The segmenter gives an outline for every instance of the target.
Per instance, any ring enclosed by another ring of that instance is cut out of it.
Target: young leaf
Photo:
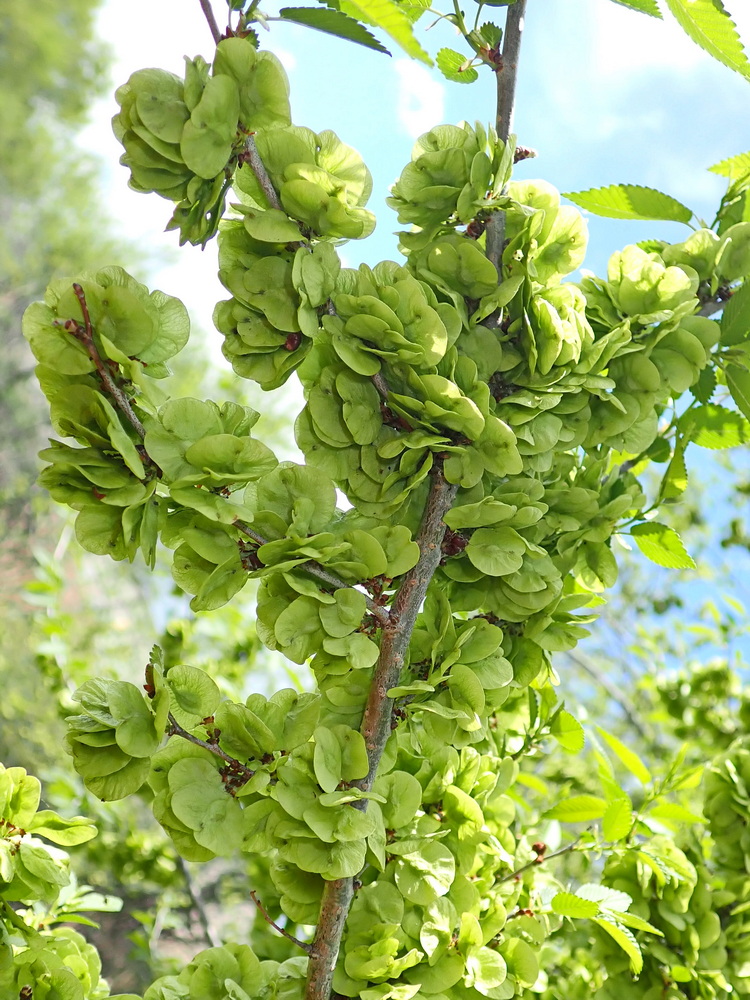
[[[634,526],[631,530],[631,534],[640,549],[651,561],[668,568],[696,568],[695,562],[687,552],[677,532],[665,525],[654,522],[646,522]]]
[[[660,491],[660,496],[664,499],[676,499],[683,494],[688,484],[688,477],[684,455],[684,447],[681,442],[675,449],[673,456],[662,480]]]
[[[583,899],[595,901],[601,909],[610,911],[617,910],[627,910],[633,902],[632,898],[628,893],[597,883],[587,883],[580,886],[576,893]]]
[[[498,26],[491,22],[484,22],[478,30],[478,33],[484,43],[490,47],[498,47],[502,39],[502,29]]]
[[[703,817],[681,805],[677,803],[657,801],[649,809],[648,815],[664,822],[675,829],[679,829],[687,824],[700,824],[704,823]]]
[[[632,803],[628,797],[613,799],[609,804],[602,820],[602,834],[605,840],[612,842],[621,840],[629,834],[633,824],[633,816]]]
[[[713,368],[705,367],[701,373],[697,381],[689,388],[692,394],[698,402],[706,404],[711,400],[717,384],[716,374]]]
[[[603,798],[591,795],[579,795],[564,799],[558,803],[545,814],[547,818],[560,820],[566,822],[585,822],[601,818],[606,811],[607,803]]]
[[[666,0],[667,5],[672,14],[689,37],[709,54],[723,64],[750,79],[750,64],[735,26],[721,0]]]
[[[616,737],[598,726],[597,731],[601,737],[627,770],[637,778],[644,785],[649,783],[652,779],[651,773],[639,757]]]
[[[337,36],[386,54],[392,54],[361,23],[342,11],[326,8],[286,7],[280,10],[279,14],[282,19],[307,26],[325,33]]]
[[[583,749],[585,738],[583,727],[573,715],[565,710],[561,710],[556,716],[550,728],[551,733],[566,751],[576,753]]]
[[[478,71],[473,67],[466,65],[468,61],[465,56],[451,49],[443,48],[437,53],[436,64],[445,77],[452,82],[463,83],[470,83],[478,78]]]
[[[610,908],[610,912],[615,919],[620,923],[632,929],[640,930],[657,935],[664,938],[663,932],[653,925],[644,919],[632,913],[620,911],[614,908]]]
[[[394,0],[341,0],[339,8],[354,19],[361,20],[383,30],[412,57],[432,66],[432,60],[415,38],[411,21],[407,15]]]
[[[629,958],[630,970],[636,976],[643,970],[643,957],[639,946],[633,934],[624,926],[608,915],[603,914],[600,916],[592,918],[604,931],[610,935],[625,952]]]
[[[750,172],[750,152],[745,152],[728,158],[708,168],[710,171],[722,176],[726,177],[731,181],[742,177]]]
[[[588,918],[596,916],[599,912],[599,906],[597,902],[591,900],[587,900],[568,892],[559,892],[552,898],[551,907],[554,912],[560,915],[572,918]]]
[[[563,196],[582,208],[604,217],[635,220],[661,220],[688,223],[694,214],[689,208],[670,196],[652,188],[636,185],[622,184],[599,188],[578,192],[568,192]]]
[[[707,404],[688,412],[686,416],[686,434],[696,445],[713,450],[720,450],[737,446],[750,440],[750,422],[742,415],[717,404]]]
[[[658,6],[656,0],[613,0],[613,2],[639,12],[658,18],[663,18]]]

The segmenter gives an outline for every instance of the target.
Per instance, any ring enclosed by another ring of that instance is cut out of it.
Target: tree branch
[[[311,945],[301,941],[289,933],[272,919],[259,899],[255,890],[251,890],[250,895],[256,905],[264,920],[283,936],[303,950],[309,955],[311,952]]]
[[[222,35],[212,9],[211,4],[211,0],[199,0],[200,5],[208,24],[214,43],[218,44],[222,37]]]
[[[496,71],[497,98],[496,109],[496,130],[500,141],[507,142],[510,134],[515,97],[516,83],[521,42],[527,0],[518,0],[508,8],[504,35],[502,56]],[[501,210],[491,213],[486,229],[486,255],[495,265],[498,275],[502,280],[502,255],[505,236],[506,218],[505,212]]]
[[[715,313],[725,308],[730,297],[728,295],[727,298],[711,300],[703,304],[696,314],[696,315],[704,317],[710,317]]]
[[[360,730],[365,740],[370,764],[368,776],[359,785],[365,792],[371,788],[390,730],[392,702],[385,692],[398,684],[415,623],[429,584],[441,560],[441,545],[447,528],[442,519],[451,508],[459,487],[447,482],[440,467],[433,475],[430,491],[417,538],[420,554],[418,562],[405,576],[400,586],[391,610],[388,623],[384,626],[379,658],[376,667]]]
[[[222,759],[234,769],[238,774],[242,774],[248,781],[256,772],[225,752],[216,744],[207,742],[192,734],[179,725],[173,714],[169,713],[168,718],[170,725],[167,735],[176,735],[208,751],[214,755]]]
[[[441,546],[446,529],[443,519],[454,501],[459,486],[447,483],[440,467],[433,473],[431,487],[417,539],[420,550],[418,564],[404,576],[383,631],[380,652],[363,717],[361,728],[368,752],[369,770],[367,777],[355,784],[365,791],[371,789],[390,730],[392,700],[387,697],[387,691],[398,683],[418,613],[441,557]],[[306,1000],[329,1000],[332,982],[345,923],[354,893],[354,879],[348,878],[326,882],[309,965]],[[355,807],[366,808],[368,800],[364,800]]]
[[[375,375],[371,376],[371,381],[374,386],[380,395],[386,401],[390,390],[389,389],[382,372],[377,372]]]
[[[253,134],[251,133],[246,138],[244,151],[241,158],[243,162],[249,165],[268,202],[273,208],[283,211],[280,200],[266,169],[259,155]]]
[[[302,564],[294,569],[308,573],[327,585],[339,589],[352,588],[352,584],[345,581],[331,573],[318,563],[313,560]],[[388,611],[376,602],[368,594],[363,594],[369,611],[377,618],[381,625],[385,625],[390,619]],[[259,546],[267,543],[266,539],[243,522],[237,518],[233,524],[240,532],[255,541]]]
[[[99,353],[94,340],[92,325],[84,291],[80,284],[74,283],[72,286],[80,305],[84,322],[83,326],[74,319],[58,324],[82,343],[90,357],[105,388],[141,439],[145,438],[145,430],[141,422],[133,410],[127,397],[123,391],[115,382],[110,371]]]

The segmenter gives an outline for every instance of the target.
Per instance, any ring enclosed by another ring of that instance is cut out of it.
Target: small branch
[[[200,5],[208,24],[214,43],[218,44],[222,37],[222,35],[212,9],[211,4],[211,0],[199,0]]]
[[[298,571],[303,571],[315,577],[327,585],[337,589],[349,589],[354,586],[331,573],[318,563],[314,561],[308,561],[295,568]],[[385,625],[390,619],[388,611],[376,602],[367,594],[363,594],[369,611],[377,618],[381,625]],[[235,519],[234,525],[240,532],[255,541],[259,546],[267,543],[266,539],[243,522]]]
[[[187,863],[182,857],[178,855],[178,863],[184,877],[187,890],[192,906],[196,913],[206,941],[211,947],[220,947],[222,942],[212,929],[210,920],[206,911],[201,892],[194,880]]]
[[[299,947],[309,955],[312,950],[311,945],[301,941],[292,935],[274,921],[270,916],[259,899],[255,890],[252,890],[250,895],[256,905],[264,920],[283,936]]]
[[[446,530],[443,518],[450,508],[459,487],[446,482],[440,467],[433,474],[431,487],[417,539],[421,555],[416,566],[406,574],[400,586],[387,623],[383,629],[380,652],[360,730],[365,740],[370,766],[368,776],[356,784],[364,791],[371,789],[389,733],[393,701],[387,697],[387,691],[398,683],[418,613],[441,557],[441,546]],[[326,882],[309,965],[305,1000],[329,1000],[332,982],[345,923],[354,894],[354,879],[349,878]],[[356,806],[366,809],[367,800]]]
[[[142,440],[145,436],[145,430],[141,422],[133,410],[127,397],[120,387],[116,384],[107,366],[99,353],[94,340],[92,325],[84,291],[80,284],[74,283],[72,287],[80,304],[84,321],[84,326],[71,319],[62,324],[63,329],[70,333],[83,344],[93,363],[106,390],[113,398],[119,408]]]
[[[283,211],[278,195],[259,155],[253,134],[248,134],[245,144],[245,149],[242,155],[242,161],[248,164],[253,172],[269,204],[274,208]]]
[[[367,792],[372,786],[384,747],[390,732],[392,701],[385,692],[398,684],[415,623],[429,584],[441,560],[441,547],[446,530],[443,518],[451,508],[459,487],[447,482],[440,467],[434,473],[425,511],[416,541],[420,549],[420,556],[416,565],[405,575],[392,606],[388,623],[384,627],[379,656],[363,717],[361,728],[370,761],[370,768],[367,778],[357,784]]]
[[[548,854],[540,854],[533,860],[504,876],[495,880],[495,885],[516,879],[529,869],[536,867],[550,860],[572,852],[580,848],[579,842],[581,837],[579,837],[569,845],[555,852]]]
[[[255,771],[240,762],[224,751],[216,744],[210,743],[195,736],[180,726],[170,712],[168,718],[170,725],[167,735],[176,735],[210,752],[232,766],[233,770],[249,779],[254,775]]]
[[[521,42],[527,0],[518,0],[508,8],[504,35],[502,55],[496,70],[497,97],[496,112],[496,130],[500,141],[507,142],[510,134],[515,97],[516,83]],[[486,254],[495,266],[499,276],[502,281],[502,258],[506,218],[504,211],[495,211],[491,215],[486,228]]]
[[[702,305],[701,309],[695,314],[704,317],[709,317],[726,307],[728,299],[718,299],[709,301]]]
[[[384,400],[388,398],[389,388],[382,373],[378,371],[375,375],[371,376],[371,381],[374,386],[380,395]]]

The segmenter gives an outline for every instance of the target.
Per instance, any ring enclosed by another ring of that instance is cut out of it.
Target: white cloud
[[[663,20],[643,16],[616,4],[595,3],[590,13],[593,26],[593,41],[596,53],[596,74],[601,79],[635,74],[642,70],[661,68],[671,73],[689,73],[701,64],[710,65],[714,60],[688,37],[669,12],[665,10]],[[740,34],[747,40],[750,29],[750,10],[738,0],[731,14]]]
[[[671,72],[688,72],[704,61],[710,61],[710,57],[691,41],[669,15],[663,20],[643,16],[613,4],[596,4],[593,11],[593,45],[595,53],[595,73],[599,79],[630,76],[643,69],[662,68]]]
[[[397,115],[402,128],[411,138],[416,138],[442,121],[444,117],[445,89],[443,85],[432,77],[428,70],[418,64],[407,59],[397,59],[393,67],[398,75],[400,88]]]

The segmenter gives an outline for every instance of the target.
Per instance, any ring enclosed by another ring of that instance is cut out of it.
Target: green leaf
[[[692,569],[696,568],[696,564],[686,550],[677,532],[665,525],[654,522],[646,522],[634,526],[631,530],[631,534],[639,548],[650,560],[661,566],[669,568]]]
[[[594,901],[604,910],[627,910],[632,903],[632,898],[628,893],[597,883],[587,883],[580,886],[577,893],[581,898]]]
[[[722,176],[726,177],[731,181],[742,177],[750,172],[750,152],[745,152],[728,158],[708,168],[710,171]]]
[[[618,922],[632,929],[645,931],[664,938],[663,932],[643,918],[629,912],[623,912],[611,906],[610,912]]]
[[[719,450],[734,447],[750,441],[750,422],[741,414],[717,404],[707,404],[689,411],[684,416],[686,432],[694,443],[702,447],[714,450]]]
[[[547,818],[560,820],[564,822],[586,822],[599,819],[603,816],[607,808],[607,801],[601,797],[590,795],[579,795],[563,799],[544,814]]]
[[[676,447],[672,458],[664,475],[660,489],[661,497],[665,499],[675,499],[681,496],[687,488],[688,478],[684,454],[684,446],[681,441]]]
[[[628,8],[632,10],[646,14],[661,19],[662,15],[655,0],[612,0],[617,4]]]
[[[670,196],[652,188],[636,185],[610,185],[610,186],[578,192],[565,193],[564,196],[580,207],[601,216],[613,218],[637,220],[661,220],[688,223],[694,214],[689,208]]]
[[[592,918],[625,952],[629,958],[630,970],[636,976],[643,970],[643,957],[639,946],[633,934],[625,927],[609,915],[603,914],[601,916]]]
[[[648,815],[664,822],[675,829],[680,829],[686,825],[701,824],[705,822],[702,816],[677,803],[657,801],[649,807]]]
[[[566,710],[562,710],[556,716],[550,728],[551,733],[566,751],[576,753],[583,749],[585,742],[585,736],[583,728],[576,718]]]
[[[619,841],[628,835],[633,825],[633,814],[632,803],[628,797],[614,798],[609,804],[602,820],[602,835],[606,841]]]
[[[735,26],[721,0],[666,0],[667,6],[687,35],[710,55],[726,66],[750,79],[750,65]]]
[[[383,30],[406,51],[408,55],[432,66],[432,60],[416,39],[410,19],[395,0],[341,0],[339,7],[347,14]]]
[[[596,916],[599,912],[599,905],[594,901],[583,899],[576,895],[566,892],[559,892],[552,898],[551,905],[553,911],[560,915],[572,918],[588,918]]]
[[[743,343],[750,338],[750,282],[746,282],[739,289],[734,292],[729,300],[724,306],[720,324],[721,329],[720,344],[726,347]]]
[[[437,53],[436,62],[439,69],[448,80],[459,83],[470,83],[478,78],[478,71],[469,64],[471,60],[460,53],[448,48],[443,48]]]
[[[391,54],[361,23],[340,10],[299,7],[285,7],[280,10],[279,14],[282,19],[296,23],[308,26],[319,31],[340,37],[388,55]]]
[[[696,382],[689,387],[692,394],[698,402],[704,404],[710,401],[715,391],[717,383],[716,371],[710,367],[705,367]]]
[[[627,770],[637,778],[644,785],[649,783],[652,779],[651,773],[639,757],[616,737],[597,725],[597,732]]]

